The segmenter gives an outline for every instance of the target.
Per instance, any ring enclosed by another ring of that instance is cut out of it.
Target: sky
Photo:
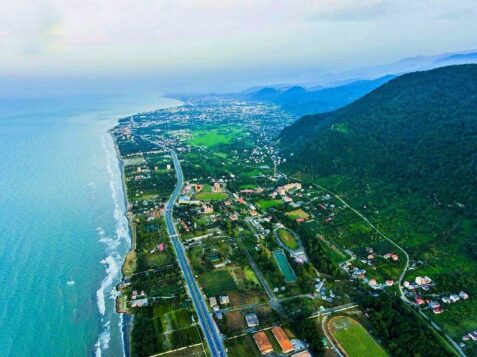
[[[477,7],[474,0],[395,0],[389,1],[375,0],[139,0],[1,0],[0,5],[0,78],[21,78],[26,82],[60,81],[66,78],[74,82],[86,77],[92,81],[104,78],[123,85],[137,81],[154,81],[165,89],[176,90],[184,89],[225,90],[255,83],[297,81],[309,79],[318,73],[335,72],[387,63],[407,57],[473,49],[477,48]]]

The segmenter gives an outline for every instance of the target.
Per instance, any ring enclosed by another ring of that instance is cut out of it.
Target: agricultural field
[[[231,274],[226,270],[216,270],[201,274],[199,280],[203,288],[204,292],[207,296],[213,296],[226,294],[227,292],[237,290],[237,286]]]
[[[384,350],[363,327],[356,321],[350,318],[342,316],[332,317],[328,322],[328,329],[339,345],[346,352],[349,357],[366,357],[370,356],[377,357],[387,357],[388,355]]]
[[[192,137],[190,140],[191,145],[199,146],[203,146],[209,148],[220,145],[226,145],[231,143],[234,139],[243,135],[243,131],[240,127],[236,127],[224,126],[225,127],[220,127],[197,130],[192,131]]]

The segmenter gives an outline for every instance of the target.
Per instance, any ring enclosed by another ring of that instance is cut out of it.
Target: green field
[[[286,213],[286,215],[293,219],[295,219],[302,218],[306,220],[310,217],[308,213],[307,213],[302,209],[297,209]]]
[[[228,197],[227,193],[223,192],[204,192],[197,194],[196,197],[199,200],[207,201],[220,200],[226,199]]]
[[[298,242],[293,235],[287,229],[281,228],[277,230],[277,233],[280,239],[284,245],[290,249],[294,250],[298,248],[299,245]]]
[[[257,200],[256,204],[258,207],[265,210],[270,208],[275,207],[282,205],[282,201],[281,200],[273,199],[262,199],[258,201]]]
[[[205,294],[210,297],[211,296],[222,295],[229,291],[237,290],[237,286],[233,278],[229,272],[225,270],[218,270],[204,273],[200,277],[200,282],[203,288]]]
[[[377,357],[386,357],[387,353],[383,349],[360,324],[354,320],[350,318],[342,316],[334,317],[328,322],[328,326],[331,333],[345,351],[349,357],[366,357],[370,356]]]
[[[192,137],[190,141],[190,144],[198,146],[204,146],[208,148],[213,147],[217,145],[226,145],[231,143],[234,138],[243,134],[243,130],[241,128],[233,127],[219,127],[221,128],[210,129],[206,129],[196,130],[192,132]]]
[[[245,189],[251,189],[253,190],[257,188],[257,185],[255,184],[243,184],[245,185],[242,185],[241,184],[240,189],[244,190]]]

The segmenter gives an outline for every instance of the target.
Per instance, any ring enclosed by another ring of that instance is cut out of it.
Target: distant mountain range
[[[346,105],[359,98],[392,79],[395,76],[389,75],[372,80],[359,80],[336,87],[308,90],[300,86],[295,86],[284,89],[266,87],[247,94],[248,99],[253,101],[270,102],[280,105],[286,110],[292,113],[299,115],[328,112]]]
[[[393,183],[412,190],[435,194],[447,202],[455,201],[477,207],[477,65],[461,65],[440,68],[429,71],[406,74],[392,80],[349,105],[333,112],[304,117],[283,131],[280,138],[284,151],[294,153],[293,164],[298,169],[321,175],[343,175],[352,176],[357,180],[370,179],[388,180]]]
[[[249,100],[275,103],[281,106],[286,110],[297,115],[303,115],[327,112],[343,107],[366,94],[399,75],[405,73],[458,64],[477,63],[477,51],[466,51],[468,52],[450,53],[433,56],[423,56],[404,59],[394,63],[339,73],[321,75],[317,78],[301,85],[280,84],[271,86],[249,88],[239,94]]]

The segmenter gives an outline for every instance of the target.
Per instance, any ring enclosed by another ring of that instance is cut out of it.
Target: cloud
[[[352,1],[350,0],[327,0],[319,2],[319,4],[309,16],[312,19],[317,21],[348,22],[368,21],[389,15],[393,12],[393,7],[390,2],[382,0]]]

